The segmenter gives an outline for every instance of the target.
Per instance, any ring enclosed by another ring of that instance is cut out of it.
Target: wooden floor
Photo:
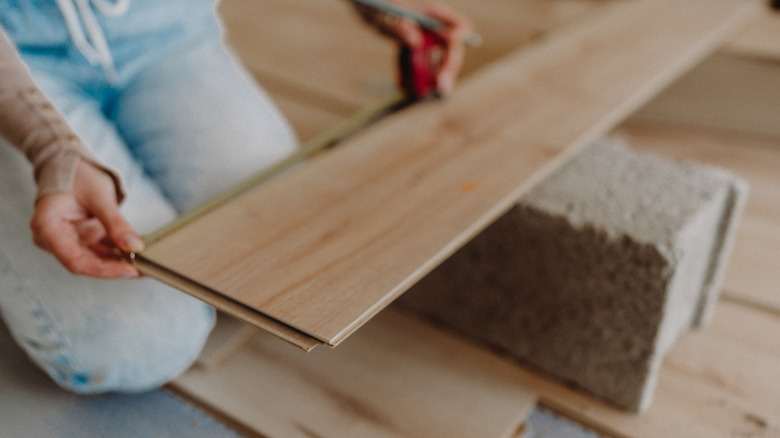
[[[331,0],[315,2],[307,0],[222,0],[220,10],[227,29],[228,39],[260,83],[264,85],[291,120],[301,139],[305,141],[391,92],[396,84],[394,45],[362,24],[345,0]],[[485,42],[482,46],[468,51],[463,71],[465,77],[529,41],[541,39],[574,20],[579,20],[600,12],[613,0],[492,0],[476,2],[469,0],[446,0],[447,4],[468,16]]]
[[[666,358],[651,410],[639,415],[622,412],[515,363],[512,380],[538,395],[541,404],[608,435],[618,437],[780,437],[780,258],[777,254],[780,239],[780,132],[772,132],[772,126],[780,126],[780,100],[772,101],[770,96],[780,88],[764,82],[765,90],[749,102],[762,104],[750,109],[739,101],[740,91],[705,120],[700,117],[658,117],[658,113],[691,112],[689,105],[698,102],[702,107],[713,108],[708,97],[727,98],[710,89],[679,102],[680,89],[661,96],[612,133],[636,147],[676,159],[691,159],[731,170],[751,183],[751,195],[737,238],[723,293],[710,326],[684,336]],[[304,140],[384,94],[392,85],[392,48],[370,35],[339,2],[305,2],[301,0],[276,0],[257,2],[246,0],[224,0],[221,9],[237,47],[253,72],[275,97]],[[466,2],[450,2],[471,14],[480,32],[494,43],[467,65],[466,75],[527,39],[538,38],[577,15],[598,13],[607,1],[538,1],[492,0],[488,2]],[[218,410],[225,398],[240,402],[253,375],[252,355],[262,355],[255,332],[238,330],[242,343],[204,358],[204,366],[194,369],[173,386]],[[755,61],[780,77],[777,53],[765,46],[765,41],[780,41],[780,23],[771,17],[746,30],[718,55],[726,58],[741,57]],[[193,390],[198,373],[213,372],[238,355],[243,360],[240,370],[233,372],[234,393],[228,384],[211,386],[200,392]],[[313,47],[305,53],[317,53],[325,47],[345,47],[327,60],[292,56],[282,43]],[[724,64],[715,58],[710,68],[684,80],[698,85],[712,78],[709,72]],[[760,126],[728,125],[735,112],[747,112],[746,120],[760,120]],[[278,50],[256,50],[257,40]],[[232,420],[247,425],[246,416]],[[223,410],[220,414],[230,416],[237,413]],[[714,86],[726,87],[715,79]]]

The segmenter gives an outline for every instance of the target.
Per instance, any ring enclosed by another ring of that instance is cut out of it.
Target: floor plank
[[[314,2],[303,0],[223,0],[219,7],[227,32],[227,38],[250,70],[278,103],[304,142],[338,121],[395,90],[396,76],[395,61],[396,49],[392,43],[375,35],[374,31],[360,22],[345,0],[333,0]],[[444,0],[446,4],[467,16],[483,39],[482,45],[468,50],[463,70],[463,76],[469,76],[483,66],[508,54],[530,41],[543,38],[556,30],[588,15],[598,13],[610,2],[603,0],[493,0],[476,2],[469,0]]]
[[[217,368],[194,368],[173,383],[176,388],[245,426],[271,437],[322,437],[345,438],[383,437],[512,438],[536,404],[536,397],[520,384],[513,364],[399,311],[389,309],[337,349],[319,349],[309,353],[304,353],[267,334],[258,334]]]
[[[227,39],[247,66],[262,82],[269,81],[269,85],[282,84],[292,92],[319,98],[308,100],[312,105],[329,104],[331,109],[343,111],[346,115],[382,96],[370,87],[371,82],[393,84],[393,46],[361,23],[347,1],[267,0],[262,1],[240,0],[224,0],[219,9],[227,30]]]

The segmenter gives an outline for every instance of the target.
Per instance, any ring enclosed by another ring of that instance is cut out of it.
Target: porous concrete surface
[[[728,172],[699,164],[672,162],[650,154],[638,152],[615,140],[601,140],[586,148],[527,195],[519,204],[402,296],[399,302],[487,345],[493,346],[551,375],[564,380],[625,410],[642,411],[650,405],[663,357],[683,331],[707,322],[721,285],[736,224],[747,195],[747,184]]]

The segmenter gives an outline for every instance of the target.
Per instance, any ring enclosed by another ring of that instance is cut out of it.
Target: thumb
[[[423,43],[423,31],[411,19],[403,19],[399,20],[394,29],[397,38],[399,38],[402,43],[412,48],[419,48]]]
[[[83,178],[78,178],[74,186],[84,207],[103,224],[109,240],[119,249],[128,253],[135,253],[144,250],[144,244],[141,238],[124,218],[120,212],[113,183],[105,173],[86,163],[82,162],[80,166],[78,176]]]
[[[145,246],[142,239],[133,229],[120,213],[118,208],[107,208],[94,212],[95,215],[105,227],[109,240],[119,249],[127,253],[137,253],[143,251]]]

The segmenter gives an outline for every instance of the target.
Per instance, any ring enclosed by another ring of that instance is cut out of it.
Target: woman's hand
[[[442,22],[445,26],[441,29],[436,31],[443,44],[440,68],[436,74],[438,93],[447,94],[452,90],[463,63],[465,55],[465,39],[472,31],[472,26],[469,20],[443,4],[435,2],[427,3],[412,2],[403,0],[391,0],[396,5]],[[420,47],[423,42],[423,31],[414,21],[404,18],[398,19],[362,5],[355,4],[356,9],[365,21],[374,27],[381,33],[394,39],[401,44],[414,48]]]
[[[119,212],[113,180],[105,172],[82,160],[78,165],[72,191],[47,195],[38,200],[35,212],[30,223],[35,244],[41,248],[51,253],[73,274],[90,276],[100,278],[131,278],[141,276],[126,254],[142,251],[144,245],[140,237],[125,220]]]

